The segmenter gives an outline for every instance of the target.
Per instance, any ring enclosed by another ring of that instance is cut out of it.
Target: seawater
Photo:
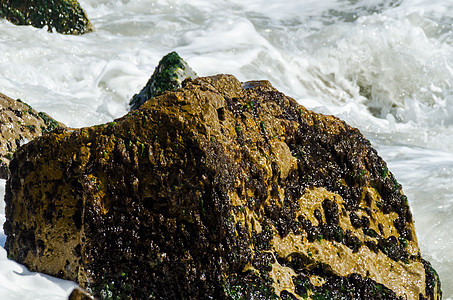
[[[441,276],[445,299],[453,299],[453,278],[449,275],[453,269],[453,87],[453,1],[403,0],[284,0],[280,1],[254,0],[207,1],[203,0],[145,0],[137,1],[115,0],[80,0],[95,28],[95,32],[81,36],[70,36],[48,33],[46,29],[13,26],[5,20],[0,21],[0,92],[14,98],[19,98],[69,126],[78,127],[108,122],[127,113],[129,99],[144,86],[162,56],[176,50],[200,76],[227,73],[233,74],[241,81],[267,79],[277,88],[308,108],[326,114],[334,114],[360,130],[372,143],[387,163],[408,196],[415,221],[417,235],[423,256],[432,263]],[[39,274],[31,274],[23,267],[7,259],[5,250],[0,247],[0,299],[64,299],[74,284]],[[4,203],[0,207],[0,223],[4,222]],[[4,245],[5,236],[0,230],[0,245]]]

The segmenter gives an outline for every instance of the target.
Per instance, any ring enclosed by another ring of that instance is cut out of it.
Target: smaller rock
[[[71,293],[68,298],[68,300],[93,300],[96,299],[87,292],[78,287],[71,292]]]
[[[197,77],[196,73],[189,66],[176,52],[171,52],[162,58],[151,77],[144,88],[140,92],[139,94],[135,94],[130,102],[131,111],[138,108],[151,98],[160,95],[166,91],[174,91],[182,87],[182,82],[187,78],[191,78],[193,79]]]
[[[8,167],[15,151],[18,147],[30,141],[36,137],[60,127],[65,127],[64,125],[57,122],[45,113],[36,111],[32,107],[18,99],[19,100],[14,100],[0,93],[0,178],[4,179],[8,178],[9,171]]]
[[[54,27],[57,32],[65,34],[81,34],[92,31],[93,27],[79,3],[75,0],[24,0],[20,1],[12,0],[1,0],[0,17],[5,18],[16,25],[31,25],[38,28],[42,28],[47,25],[50,33]]]

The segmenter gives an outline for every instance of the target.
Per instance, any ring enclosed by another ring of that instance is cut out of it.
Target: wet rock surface
[[[76,281],[94,295],[104,299],[305,299],[439,299],[441,295],[439,278],[434,270],[421,256],[408,203],[398,183],[383,161],[360,132],[337,118],[313,113],[273,88],[267,80],[241,84],[234,76],[219,75],[184,81],[181,89],[153,98],[124,117],[108,124],[75,130],[60,129],[32,141],[18,150],[10,166],[11,174],[6,191],[6,248],[10,257],[34,270]]]
[[[91,300],[96,299],[92,296],[87,292],[79,288],[75,288],[71,293],[68,298],[68,300]]]
[[[19,146],[28,142],[36,137],[41,135],[63,125],[57,122],[43,112],[38,112],[27,104],[18,100],[12,99],[0,93],[0,178],[5,179],[8,177],[9,171],[8,167],[14,153]]]
[[[93,27],[77,0],[23,0],[19,1],[15,0],[0,0],[0,17],[5,18],[14,24],[19,25],[31,25],[38,28],[42,28],[47,25],[50,32],[55,29],[58,33],[68,34],[81,34],[92,31]]]
[[[135,110],[145,103],[145,102],[153,97],[158,96],[168,91],[174,91],[182,87],[182,82],[187,78],[193,79],[197,77],[196,73],[191,68],[176,52],[171,52],[163,57],[156,68],[153,74],[143,89],[139,93],[134,95],[130,102],[130,110]]]

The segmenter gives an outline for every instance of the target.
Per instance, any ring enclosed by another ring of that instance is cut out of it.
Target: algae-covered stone
[[[33,270],[76,281],[96,296],[107,299],[441,299],[440,282],[434,270],[421,256],[407,199],[385,163],[358,130],[334,117],[313,113],[273,88],[268,82],[250,82],[243,85],[233,76],[219,75],[184,81],[183,88],[156,97],[128,115],[109,124],[76,130],[61,130],[41,137],[23,146],[16,152],[6,190],[6,248],[9,256]]]
[[[57,32],[65,34],[81,34],[92,31],[93,27],[77,0],[0,0],[1,5],[0,10],[0,16],[17,25],[31,25],[38,28],[41,28],[47,25],[50,32],[54,28]]]
[[[153,97],[160,95],[166,91],[173,91],[182,87],[182,82],[187,78],[196,78],[197,76],[195,72],[190,67],[176,52],[171,52],[162,58],[151,77],[143,89],[139,93],[134,95],[130,102],[131,110],[137,109],[147,101]]]
[[[19,146],[28,142],[37,137],[58,127],[63,126],[44,113],[38,112],[25,103],[19,100],[14,100],[0,93],[0,178],[4,179],[8,177],[8,167],[9,163],[12,158],[15,151]]]

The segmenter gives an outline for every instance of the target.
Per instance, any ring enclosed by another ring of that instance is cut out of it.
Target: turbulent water
[[[453,29],[453,1],[411,0],[284,0],[280,1],[260,0],[155,0],[80,0],[95,28],[95,32],[81,36],[66,36],[30,27],[16,27],[4,20],[0,21],[0,92],[14,98],[22,99],[40,111],[44,111],[69,126],[78,127],[104,123],[127,113],[129,99],[144,86],[161,57],[171,51],[177,51],[200,76],[229,72],[241,80],[268,79],[273,85],[305,106],[318,112],[336,115],[361,130],[387,162],[409,198],[422,255],[433,264],[441,277],[445,299],[453,299],[453,208]],[[5,249],[0,247],[0,299],[64,299],[71,289],[72,283],[29,272],[23,267],[7,259]],[[4,223],[4,203],[0,207],[0,223]],[[4,245],[5,237],[0,230],[0,246]]]

